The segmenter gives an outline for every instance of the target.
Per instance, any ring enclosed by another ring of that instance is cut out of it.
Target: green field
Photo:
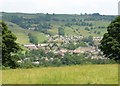
[[[2,83],[5,84],[118,84],[118,65],[116,64],[107,64],[105,65],[79,65],[73,66],[57,67],[48,67],[44,68],[44,67],[39,68],[25,69],[13,69],[3,70],[2,73]]]
[[[29,40],[28,33],[30,33],[35,36],[38,40],[38,42],[42,42],[48,38],[45,36],[46,35],[40,32],[29,30],[24,29],[15,24],[10,22],[6,22],[9,28],[9,30],[10,30],[16,35],[17,39],[17,41],[15,42],[22,44],[30,44]]]
[[[37,13],[32,14],[28,13],[7,13],[3,12],[3,21],[4,19],[6,23],[7,22],[9,29],[18,37],[17,42],[21,44],[27,44],[31,43],[29,41],[28,33],[32,33],[32,34],[36,39],[37,37],[38,43],[43,42],[48,39],[47,38],[45,35],[46,33],[45,32],[49,32],[48,33],[53,36],[54,35],[58,35],[59,32],[58,29],[60,27],[64,28],[64,34],[70,36],[78,36],[80,35],[86,37],[91,36],[89,35],[96,37],[100,37],[104,35],[107,31],[107,26],[114,20],[116,16],[104,15],[96,14],[98,15],[89,14],[85,15],[87,14],[54,14],[55,15],[51,14]],[[27,29],[31,27],[37,28],[37,30],[29,30]],[[43,32],[40,30],[46,30]],[[88,29],[88,30],[86,29],[87,27]],[[39,32],[36,32],[37,31]]]

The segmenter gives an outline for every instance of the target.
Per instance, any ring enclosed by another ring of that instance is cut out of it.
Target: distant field
[[[5,84],[118,84],[118,65],[116,64],[109,64],[107,65],[78,65],[74,66],[58,67],[54,67],[40,68],[24,69],[13,69],[3,70],[2,73],[2,83]]]
[[[53,36],[54,35],[58,35],[59,32],[58,29],[60,27],[64,28],[64,34],[70,36],[81,36],[79,35],[86,37],[91,36],[89,35],[96,37],[100,37],[104,35],[107,31],[107,27],[111,22],[111,21],[115,19],[116,16],[105,15],[95,14],[61,14],[50,14],[38,13],[34,14],[26,13],[3,13],[3,21],[4,19],[6,23],[7,22],[9,29],[16,35],[18,39],[17,38],[17,43],[23,44],[27,44],[31,43],[29,41],[28,33],[32,33],[32,36],[36,38],[34,39],[37,39],[39,43],[43,42],[48,39],[47,38],[46,35],[42,32],[40,32],[40,31],[45,29],[49,34]],[[38,32],[33,30],[29,30],[27,29],[32,27],[35,28],[39,30]]]

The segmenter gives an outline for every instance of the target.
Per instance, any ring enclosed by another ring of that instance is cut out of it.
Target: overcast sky
[[[48,13],[65,14],[72,14],[89,13],[98,13],[106,15],[117,15],[118,13],[118,1],[120,1],[120,0],[0,0],[0,9],[1,7],[0,11],[11,12],[15,12],[32,13]]]

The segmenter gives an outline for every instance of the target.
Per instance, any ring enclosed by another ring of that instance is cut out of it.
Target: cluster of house
[[[53,50],[48,49],[49,44],[47,43],[43,44],[37,44],[39,45],[32,44],[28,44],[24,45],[25,47],[31,50],[44,49],[45,51],[45,53],[47,53],[51,51],[55,54],[61,54],[59,55],[64,56],[65,53],[74,53],[78,54],[83,53],[90,53],[91,56],[96,55],[101,51],[98,49],[98,48],[90,46],[88,47],[80,47],[74,50],[70,50],[62,48],[61,49]],[[94,58],[93,56],[92,58]]]
[[[75,42],[80,40],[84,37],[82,36],[66,36],[68,35],[64,36],[56,35],[51,37],[51,36],[48,35],[48,42],[60,42],[58,43],[62,42],[60,43],[66,43]]]
[[[100,41],[104,38],[102,37],[93,37],[93,40],[96,41]]]
[[[74,53],[78,54],[83,53],[89,53],[89,57],[93,58],[91,59],[97,58],[97,59],[101,58],[102,60],[102,58],[103,57],[99,56],[100,50],[95,46],[80,47],[74,50],[70,50],[63,48],[61,48],[62,44],[69,44],[70,42],[70,41],[75,43],[76,42],[77,42],[83,38],[83,36],[63,36],[65,37],[57,35],[50,37],[48,34],[48,39],[47,43],[43,43],[35,45],[36,44],[26,44],[22,45],[24,46],[30,50],[33,50],[42,49],[46,52],[44,53],[53,52],[55,54],[60,54],[58,55],[64,56],[66,52],[67,53]],[[93,37],[93,40],[95,41],[99,41],[103,38],[101,37]]]
[[[57,42],[61,43],[59,42],[64,43],[77,42],[84,38],[84,36],[67,36],[69,35],[62,36],[58,35],[52,36],[47,35],[48,39],[48,42]],[[93,37],[93,41],[101,42],[99,41],[101,41],[103,37]]]

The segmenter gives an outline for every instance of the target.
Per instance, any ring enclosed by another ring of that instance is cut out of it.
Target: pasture
[[[2,73],[2,83],[5,84],[118,84],[118,65],[116,64],[106,64],[104,65],[80,65],[72,66],[56,67],[42,67],[38,68],[24,69],[13,69],[3,70]]]

